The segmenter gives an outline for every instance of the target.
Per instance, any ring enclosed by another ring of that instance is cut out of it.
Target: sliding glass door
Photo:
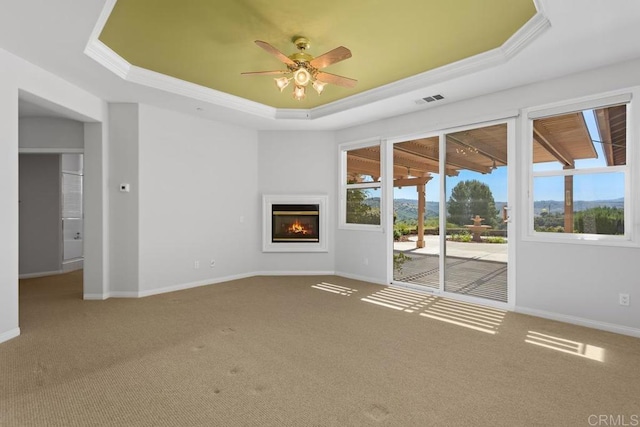
[[[431,136],[394,144],[393,153],[394,188],[393,193],[394,225],[393,280],[422,286],[436,290],[440,289],[439,269],[441,246],[439,233],[440,161],[439,136]]]
[[[510,124],[504,122],[450,130],[429,136],[393,143],[393,283],[429,290],[437,293],[456,295],[469,299],[488,300],[499,303],[509,303],[508,273],[510,213],[508,190],[508,140],[512,139]]]
[[[444,291],[457,294],[487,299],[506,303],[508,299],[508,283],[507,279],[508,261],[508,194],[507,123],[490,126],[473,128],[445,134],[445,152],[447,164],[456,168],[457,173],[446,176],[445,184],[446,204],[446,223]]]

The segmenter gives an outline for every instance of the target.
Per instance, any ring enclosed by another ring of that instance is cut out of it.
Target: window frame
[[[353,230],[383,232],[386,217],[384,195],[384,184],[385,161],[386,157],[383,142],[381,138],[366,139],[367,140],[344,143],[339,145],[339,165],[340,169],[339,178],[339,194],[340,196],[338,229]],[[380,191],[380,224],[363,224],[349,223],[346,221],[347,213],[347,191],[354,189],[376,189]],[[350,184],[347,183],[347,155],[348,151],[369,147],[378,146],[380,149],[380,177],[378,181],[366,182]]]
[[[634,149],[638,119],[634,108],[633,95],[637,95],[637,88],[582,98],[523,110],[522,136],[524,151],[524,177],[523,182],[527,192],[526,207],[523,211],[527,216],[522,223],[524,228],[522,236],[527,241],[612,246],[640,246],[636,221],[640,210],[637,205],[638,199],[633,196],[637,188],[634,177],[638,175],[637,169],[640,165],[636,158],[638,150]],[[626,165],[560,170],[533,171],[533,120],[593,109],[609,107],[626,104]],[[534,179],[541,177],[555,177],[604,174],[605,173],[624,173],[624,235],[591,234],[587,233],[557,233],[536,231],[534,227]]]

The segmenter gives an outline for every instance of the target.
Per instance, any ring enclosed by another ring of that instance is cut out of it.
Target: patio
[[[445,291],[503,302],[507,302],[507,256],[508,244],[470,243],[447,241],[446,246],[447,255],[445,262]],[[394,280],[402,282],[420,285],[434,289],[439,289],[439,257],[440,249],[438,236],[425,236],[425,248],[416,248],[415,237],[411,238],[406,242],[394,242],[394,253],[403,253],[410,258],[403,263],[401,269],[394,271]]]

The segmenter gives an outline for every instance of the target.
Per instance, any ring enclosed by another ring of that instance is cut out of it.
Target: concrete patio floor
[[[466,243],[460,242],[446,241],[446,252],[448,256],[455,257],[480,259],[487,261],[494,261],[506,263],[508,259],[507,254],[508,248],[508,244],[480,243],[470,242]],[[439,236],[429,236],[424,236],[425,244],[425,248],[416,248],[417,236],[410,236],[408,242],[394,242],[394,251],[409,252],[417,254],[432,255],[439,255],[440,251],[439,240]]]
[[[447,241],[446,246],[447,257],[445,261],[445,291],[484,298],[507,303],[507,254],[508,244],[480,243],[471,242],[467,243]],[[416,237],[410,237],[408,242],[394,242],[394,253],[402,252],[410,258],[403,263],[400,270],[394,271],[394,280],[402,282],[420,285],[439,290],[439,259],[440,249],[438,236],[425,236],[425,248],[416,248]]]

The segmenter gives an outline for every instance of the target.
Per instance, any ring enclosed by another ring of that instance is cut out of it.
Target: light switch
[[[130,184],[126,183],[122,183],[119,188],[121,192],[129,192],[130,190]]]

